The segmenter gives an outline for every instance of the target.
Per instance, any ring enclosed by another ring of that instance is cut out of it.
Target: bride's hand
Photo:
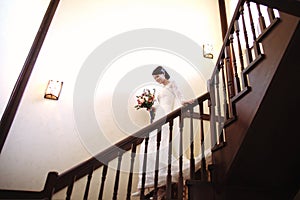
[[[191,100],[182,101],[182,105],[185,105],[192,104],[196,101],[193,99],[189,99]]]
[[[156,108],[155,107],[151,107],[148,111],[150,112],[151,111],[156,112]]]

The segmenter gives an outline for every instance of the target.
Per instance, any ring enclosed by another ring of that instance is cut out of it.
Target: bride
[[[163,87],[157,97],[157,103],[151,108],[155,113],[155,117],[154,121],[159,119],[169,113],[172,112],[178,103],[182,105],[190,104],[194,102],[194,100],[185,100],[175,81],[170,80],[170,76],[166,70],[163,67],[159,66],[153,70],[152,75],[156,82],[163,85]],[[169,130],[168,123],[162,127],[161,132],[161,138],[159,164],[158,187],[166,185],[166,181],[168,164],[168,152],[169,134]],[[157,143],[156,139],[157,131],[152,131],[149,136],[148,148],[146,174],[145,188],[154,188],[154,177],[155,165],[156,157]],[[173,150],[172,167],[172,182],[178,182],[178,173],[179,169],[178,162],[176,158],[179,156],[174,156],[174,152],[176,152],[176,146]],[[140,172],[139,176],[138,189],[140,190],[142,186],[143,155],[142,152],[140,155]],[[173,134],[177,134],[175,133],[178,132],[178,123],[174,122]],[[143,141],[141,145],[140,152],[144,151],[145,145],[145,141]],[[183,171],[189,167],[189,163],[185,162],[183,166]],[[141,193],[137,192],[132,195],[137,197]]]

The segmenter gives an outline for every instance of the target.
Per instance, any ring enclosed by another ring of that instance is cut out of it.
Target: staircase
[[[300,41],[299,16],[294,15],[300,10],[299,2],[295,1],[284,2],[284,12],[280,12],[278,1],[265,1],[268,8],[254,2],[264,3],[264,1],[250,1],[240,0],[228,30],[214,71],[209,82],[209,91],[198,98],[194,104],[180,108],[116,144],[83,163],[61,174],[54,172],[49,173],[43,190],[38,192],[22,191],[0,190],[0,199],[56,199],[56,194],[65,192],[65,199],[71,199],[75,196],[84,199],[132,199],[134,174],[133,169],[137,161],[136,154],[140,144],[144,140],[148,141],[150,132],[157,131],[158,135],[157,145],[159,149],[160,139],[160,130],[162,126],[169,126],[169,141],[172,141],[172,132],[175,119],[179,122],[179,142],[180,150],[178,162],[181,166],[183,150],[182,145],[183,138],[190,138],[189,152],[195,152],[194,135],[200,134],[200,150],[201,158],[200,169],[196,168],[194,154],[190,153],[190,179],[184,180],[181,168],[176,186],[172,183],[171,164],[168,172],[166,190],[166,199],[173,199],[176,192],[176,199],[232,200],[239,199],[247,200],[258,199],[293,199],[300,187],[300,152],[298,128],[300,96],[297,90],[297,81],[300,64],[299,53]],[[156,194],[158,190],[157,178],[159,171],[155,170],[154,188],[151,192],[152,199],[157,199]],[[139,199],[150,199],[143,185]],[[122,173],[121,166],[129,162],[128,173]],[[205,155],[206,146],[211,146],[211,154]],[[189,134],[183,132],[184,127],[190,127]],[[199,133],[195,133],[192,127],[199,126]],[[116,169],[109,168],[111,163],[115,163]],[[113,187],[107,188],[108,182],[112,182]],[[78,182],[82,182],[83,187],[78,187]],[[290,5],[292,13],[287,13]],[[144,167],[148,166],[145,158]],[[147,147],[141,151],[147,152]],[[274,7],[279,9],[277,13]]]
[[[237,121],[229,126],[225,128],[226,134],[226,147],[214,153],[215,170],[215,182],[221,185],[221,189],[220,194],[225,194],[226,199],[242,198],[243,199],[292,199],[295,194],[299,189],[300,174],[298,170],[300,166],[299,158],[298,154],[300,150],[298,143],[299,137],[297,124],[300,118],[297,113],[300,110],[295,107],[300,98],[299,94],[294,93],[297,80],[297,74],[299,63],[297,52],[299,49],[300,40],[299,19],[295,20],[289,15],[281,13],[280,24],[267,36],[262,41],[264,48],[265,57],[255,69],[249,73],[248,77],[251,82],[251,92],[241,99],[235,102],[235,108],[237,112]],[[257,104],[253,104],[256,100]]]
[[[297,47],[299,50],[299,17],[280,12],[280,17],[276,17],[267,9],[271,23],[267,26],[258,6],[259,26],[262,31],[258,35],[250,16],[251,29],[250,34],[254,38],[252,43],[247,42],[249,33],[244,30],[245,12],[249,8],[255,8],[254,4],[240,1],[238,5],[225,40],[215,71],[210,82],[210,92],[212,105],[211,112],[212,129],[219,137],[214,138],[217,144],[213,149],[211,171],[212,182],[209,184],[193,180],[187,181],[193,194],[192,199],[207,199],[292,199],[299,190],[300,173],[298,172],[299,166],[298,149],[299,134],[295,133],[298,128],[296,124],[300,119],[297,114],[299,110],[294,107],[300,99],[300,95],[294,93],[299,63],[297,56]],[[242,43],[240,38],[242,29],[244,33],[245,47],[241,49]],[[246,54],[240,51],[245,48]]]

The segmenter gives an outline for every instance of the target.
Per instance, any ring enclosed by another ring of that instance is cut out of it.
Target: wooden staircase
[[[213,163],[211,167],[212,175],[212,182],[208,183],[201,181],[189,180],[190,190],[194,192],[192,199],[206,199],[271,199],[293,199],[300,187],[300,175],[299,170],[300,160],[298,154],[300,149],[298,143],[300,136],[297,132],[298,128],[297,123],[300,119],[298,115],[299,109],[295,108],[300,99],[300,95],[294,91],[297,83],[299,68],[299,50],[300,40],[299,17],[293,15],[280,12],[280,18],[273,18],[270,23],[260,34],[256,36],[252,48],[246,49],[251,55],[246,65],[238,64],[240,60],[245,59],[239,51],[239,44],[234,48],[232,36],[238,37],[240,30],[233,25],[236,21],[243,20],[243,15],[248,3],[244,4],[240,1],[229,30],[226,37],[230,39],[222,50],[219,59],[219,67],[212,77],[210,94],[213,102],[217,102],[215,113],[211,113],[216,119],[210,118],[218,123],[225,125],[220,128],[216,127],[222,137],[215,139],[220,142],[212,150]],[[226,117],[228,119],[221,122],[218,118],[221,112],[220,107],[230,112]],[[226,90],[227,98],[221,95]],[[233,51],[237,51],[235,56],[231,55]],[[222,83],[225,78],[228,82],[226,84]]]
[[[261,10],[262,6],[251,1],[240,0],[230,25],[214,71],[210,80],[209,92],[197,98],[197,102],[189,106],[179,108],[162,119],[155,122],[88,160],[61,174],[54,172],[49,173],[43,190],[35,192],[29,191],[22,191],[0,190],[0,199],[56,199],[57,194],[64,191],[66,199],[74,199],[74,191],[78,188],[76,184],[86,178],[80,199],[87,199],[132,199],[133,182],[134,176],[133,170],[136,157],[137,149],[143,140],[148,140],[150,132],[160,130],[163,125],[169,126],[170,141],[172,141],[173,120],[179,120],[180,138],[181,143],[183,137],[190,137],[190,151],[194,153],[193,127],[187,135],[183,135],[183,126],[199,125],[200,139],[200,151],[202,156],[200,169],[195,169],[194,155],[190,155],[190,179],[184,180],[180,170],[177,186],[177,199],[231,200],[240,199],[293,199],[300,187],[300,165],[299,148],[300,135],[297,130],[300,119],[298,105],[300,101],[300,96],[297,87],[300,63],[299,54],[300,40],[299,17],[292,14],[299,8],[299,3],[291,1],[289,2],[293,12],[289,14],[279,11],[278,17],[272,6],[272,2],[266,1],[269,6],[264,14]],[[169,173],[167,177],[166,194],[166,199],[172,199],[171,165],[169,165]],[[211,154],[205,156],[206,139],[207,135],[211,144]],[[129,163],[129,171],[124,175],[120,166],[125,162]],[[112,178],[108,175],[111,169],[108,165],[112,162],[116,163]],[[253,12],[258,14],[258,24],[259,30],[257,30],[253,18]],[[147,199],[144,186],[138,199]],[[113,179],[113,188],[107,188],[107,179]],[[153,193],[153,199],[156,199],[157,183],[154,183]],[[210,123],[209,130],[204,129],[204,123]],[[187,197],[183,195],[184,187],[188,188]],[[182,165],[182,151],[177,162]],[[157,177],[160,171],[156,171]],[[286,5],[284,11],[288,10]],[[98,180],[96,185],[94,179]]]
[[[299,109],[295,108],[300,99],[300,95],[295,92],[295,86],[298,78],[297,74],[299,64],[300,64],[297,53],[299,50],[300,39],[299,19],[287,14],[281,13],[280,23],[273,29],[271,33],[262,40],[266,57],[249,75],[249,79],[254,81],[251,85],[251,92],[235,104],[238,112],[238,118],[236,122],[225,129],[226,133],[226,137],[227,147],[214,153],[214,159],[216,163],[223,163],[215,168],[225,168],[227,171],[220,170],[216,170],[217,175],[215,181],[228,187],[228,191],[224,189],[227,199],[230,199],[238,193],[242,195],[247,194],[248,198],[242,199],[254,199],[250,197],[256,196],[256,199],[291,199],[299,189],[300,172],[299,174],[300,161],[297,155],[300,150],[298,143],[300,136],[297,134],[299,118],[298,114]],[[232,154],[232,158],[224,158],[224,154],[228,155]],[[250,103],[255,101],[259,102],[255,105]],[[235,133],[239,133],[238,137]]]

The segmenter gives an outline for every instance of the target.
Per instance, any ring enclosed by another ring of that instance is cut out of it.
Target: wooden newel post
[[[231,62],[231,58],[230,45],[227,45],[224,51],[225,57],[225,64],[227,75],[227,79],[228,95],[229,99],[230,99],[235,96],[234,80],[233,71],[233,67]]]
[[[49,172],[47,177],[45,185],[43,191],[44,195],[47,200],[51,200],[52,198],[53,193],[55,189],[55,185],[57,181],[58,177],[58,173],[56,172]]]
[[[224,51],[225,57],[225,64],[227,81],[227,85],[228,89],[227,88],[228,94],[229,104],[231,104],[231,100],[235,95],[234,77],[233,74],[233,68],[231,60],[230,48],[230,44],[229,44],[225,47]],[[232,105],[230,105],[229,108],[229,118],[232,118],[235,114],[232,108]]]

